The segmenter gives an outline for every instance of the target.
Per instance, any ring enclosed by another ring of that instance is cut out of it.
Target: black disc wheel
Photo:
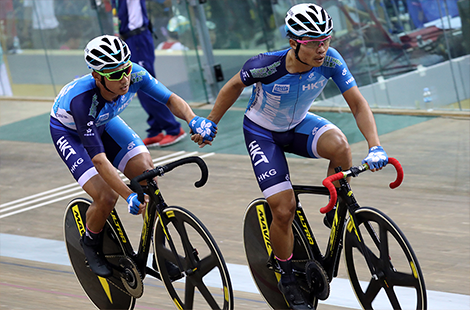
[[[98,309],[118,309],[131,310],[134,308],[136,299],[128,293],[126,288],[121,280],[121,275],[119,271],[115,270],[112,276],[108,278],[102,278],[93,273],[87,264],[84,252],[80,244],[80,238],[85,233],[86,217],[86,211],[92,202],[86,199],[78,198],[71,201],[67,206],[64,218],[64,237],[67,251],[73,270],[83,289],[87,296]],[[121,241],[122,236],[118,235],[107,221],[104,227],[103,242],[103,253],[110,264],[119,266],[119,261],[125,256],[123,247]],[[108,221],[112,220],[108,218]]]
[[[359,302],[364,309],[417,309],[421,310],[427,308],[427,300],[424,279],[417,259],[407,239],[395,223],[387,216],[378,210],[371,208],[361,208],[356,211],[357,224],[350,219],[345,232],[344,244],[347,269],[351,283]],[[362,241],[359,237],[356,230],[359,230],[362,236]]]
[[[179,207],[168,207],[158,220],[154,237],[154,242],[157,266],[163,282],[177,309],[218,309],[231,310],[234,306],[232,287],[227,266],[221,253],[214,239],[204,225],[191,212]],[[175,281],[166,268],[169,264],[182,267],[182,277]],[[171,244],[167,239],[168,235],[175,246],[176,256],[171,248]],[[162,227],[162,221],[168,223]]]
[[[243,222],[243,237],[245,252],[250,271],[254,281],[263,297],[270,306],[274,309],[289,309],[284,297],[278,288],[278,283],[280,279],[280,273],[273,257],[271,245],[269,238],[269,228],[272,221],[272,217],[270,209],[265,199],[256,199],[247,207]],[[306,299],[316,308],[318,301],[317,297],[311,294],[311,290],[309,285],[305,276],[305,267],[307,262],[313,259],[313,255],[310,250],[307,239],[299,225],[294,220],[293,225],[294,239],[293,264],[295,273],[302,291]]]

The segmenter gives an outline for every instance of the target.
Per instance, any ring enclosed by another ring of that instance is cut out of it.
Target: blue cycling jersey
[[[342,93],[356,85],[355,80],[342,57],[335,49],[330,47],[327,52],[322,66],[313,68],[309,71],[301,73],[289,73],[286,68],[286,57],[289,49],[273,52],[263,53],[249,59],[244,65],[240,73],[241,79],[246,86],[253,85],[253,91],[245,115],[253,122],[269,130],[279,132],[291,130],[304,119],[313,101],[318,97],[331,77]]]
[[[131,74],[131,83],[129,87],[129,91],[112,102],[108,102],[101,96],[94,79],[91,74],[86,75],[71,82],[62,88],[54,103],[51,112],[51,117],[55,119],[69,130],[77,132],[83,144],[91,158],[95,155],[104,152],[104,148],[101,139],[101,135],[104,130],[102,126],[121,113],[128,105],[139,89],[141,90],[156,100],[157,104],[166,104],[172,92],[154,78],[143,68],[134,62]]]

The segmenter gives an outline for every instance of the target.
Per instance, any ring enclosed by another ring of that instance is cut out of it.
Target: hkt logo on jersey
[[[324,79],[320,80],[315,83],[311,83],[303,85],[302,86],[302,91],[311,90],[322,88],[325,86],[328,80]]]
[[[61,138],[57,140],[56,145],[57,143],[58,148],[62,154],[65,158],[65,160],[68,160],[71,155],[73,155],[77,154],[75,150],[70,146],[68,141],[66,140],[64,136],[61,137]]]
[[[273,93],[282,94],[288,94],[290,89],[290,85],[288,84],[275,84],[273,88]]]
[[[269,161],[262,150],[255,140],[249,144],[249,152],[252,160],[255,166],[263,162],[265,163],[269,163]]]

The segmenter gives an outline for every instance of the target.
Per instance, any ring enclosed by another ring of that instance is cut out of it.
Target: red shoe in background
[[[186,136],[187,134],[181,127],[180,129],[180,133],[176,135],[165,135],[163,139],[159,142],[159,146],[162,147],[168,146],[174,144],[178,142]]]
[[[163,133],[159,133],[158,135],[152,137],[148,137],[143,140],[143,142],[147,147],[152,146],[158,146],[160,142],[164,139],[164,135]]]

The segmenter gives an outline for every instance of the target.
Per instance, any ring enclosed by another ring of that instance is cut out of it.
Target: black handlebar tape
[[[199,167],[201,171],[201,179],[194,183],[197,188],[201,187],[205,185],[208,179],[208,170],[207,166],[203,160],[199,157],[195,156],[186,157],[163,166],[159,166],[154,169],[147,171],[140,175],[134,178],[130,182],[130,186],[132,190],[138,194],[139,201],[144,202],[144,195],[142,187],[139,183],[144,180],[150,180],[158,176],[162,176],[166,173],[171,171],[175,168],[185,164],[192,163],[196,163]]]

